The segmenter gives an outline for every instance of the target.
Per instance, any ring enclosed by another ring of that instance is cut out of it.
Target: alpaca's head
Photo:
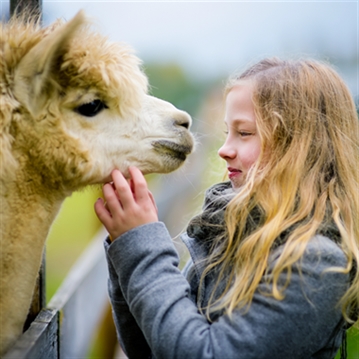
[[[2,28],[3,43],[10,44],[2,50],[5,59],[4,68],[0,69],[2,94],[0,107],[2,134],[1,158],[13,171],[8,171],[6,175],[10,177],[20,165],[32,179],[36,177],[45,185],[72,190],[87,184],[107,181],[112,170],[116,168],[126,172],[129,165],[138,166],[144,173],[155,172],[165,173],[177,169],[184,161],[193,148],[193,139],[188,130],[191,123],[190,116],[166,102],[147,95],[147,79],[140,68],[140,61],[126,45],[113,43],[101,35],[90,30],[81,12],[67,24],[57,24],[44,29],[31,25],[13,23]]]

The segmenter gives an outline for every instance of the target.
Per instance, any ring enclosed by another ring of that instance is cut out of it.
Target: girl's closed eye
[[[238,132],[241,137],[245,137],[250,136],[254,134],[254,132],[244,131],[238,131]]]
[[[246,131],[236,131],[241,137],[245,137],[254,135],[254,132]],[[228,130],[224,130],[223,132],[226,136],[230,133],[229,132]]]

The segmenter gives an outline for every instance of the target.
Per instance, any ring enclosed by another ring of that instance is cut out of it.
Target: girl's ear
[[[83,11],[79,11],[73,19],[43,39],[36,45],[23,57],[15,71],[14,78],[14,93],[15,97],[31,114],[34,118],[42,110],[49,96],[48,90],[51,90],[51,80],[58,64],[59,58],[66,52],[69,43],[80,26],[85,23],[86,19]]]

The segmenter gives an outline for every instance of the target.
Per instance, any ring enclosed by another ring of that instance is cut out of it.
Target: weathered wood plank
[[[42,262],[39,273],[37,278],[31,305],[23,330],[26,331],[37,316],[40,312],[46,305],[46,247],[43,254]]]
[[[96,237],[78,260],[67,276],[63,283],[48,305],[49,308],[56,310],[60,313],[60,320],[59,329],[60,337],[59,350],[61,359],[74,358],[81,358],[85,357],[93,340],[93,336],[104,314],[105,309],[109,304],[107,290],[107,282],[108,272],[102,242],[106,234],[103,230]]]
[[[10,350],[2,359],[57,359],[59,358],[58,354],[59,350],[58,343],[58,313],[56,310],[48,309],[43,309],[27,330]]]

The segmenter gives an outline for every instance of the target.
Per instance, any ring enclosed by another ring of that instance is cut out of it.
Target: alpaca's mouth
[[[182,161],[185,161],[188,154],[189,155],[192,151],[192,146],[190,145],[186,145],[180,144],[166,140],[158,140],[160,141],[156,141],[152,142],[152,145],[155,150],[156,151],[163,155],[164,154],[173,157]]]

